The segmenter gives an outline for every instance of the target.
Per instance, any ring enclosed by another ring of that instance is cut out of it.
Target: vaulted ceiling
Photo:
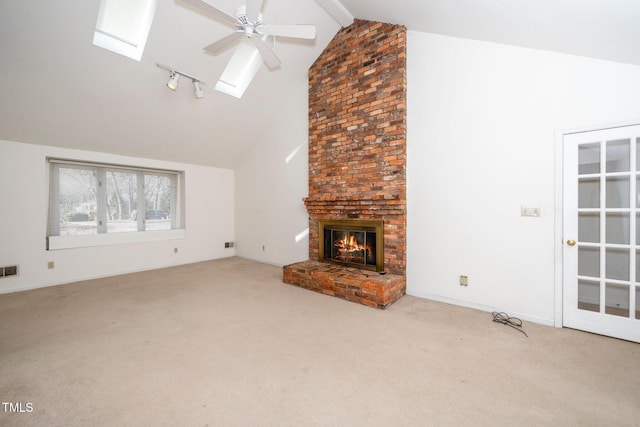
[[[238,99],[212,90],[233,50],[215,56],[204,54],[201,48],[230,33],[231,28],[227,24],[198,13],[180,0],[160,0],[142,60],[138,62],[94,46],[92,42],[100,0],[0,0],[0,139],[232,168],[254,144],[268,143],[291,118],[287,106],[305,110],[307,70],[338,30],[340,25],[313,0],[266,0],[263,8],[264,22],[276,24],[314,24],[318,30],[315,41],[278,40],[275,50],[282,61],[282,67],[274,72],[262,67],[242,98]],[[515,45],[640,65],[640,2],[636,0],[353,0],[341,0],[342,4],[357,18],[402,24],[413,30]],[[158,62],[205,81],[205,99],[195,100],[189,82],[182,82],[179,90],[171,93],[165,86],[169,73],[155,66]],[[232,13],[241,0],[208,0]]]

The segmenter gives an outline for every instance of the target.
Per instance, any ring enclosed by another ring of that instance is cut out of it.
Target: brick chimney
[[[309,195],[305,202],[310,215],[310,259],[318,260],[318,235],[317,218],[338,218],[381,219],[385,222],[384,232],[385,268],[392,273],[404,275],[406,263],[406,29],[402,26],[361,20],[356,20],[351,26],[341,29],[309,70]]]
[[[309,195],[304,201],[309,213],[309,264],[300,263],[285,267],[284,277],[285,282],[383,309],[405,293],[406,243],[406,28],[402,26],[356,19],[352,25],[341,29],[309,70]],[[322,219],[343,219],[382,220],[384,224],[384,268],[388,275],[371,280],[357,277],[338,284],[330,271],[322,271],[322,285],[315,286],[311,276],[318,272],[319,246],[318,222]],[[371,296],[374,291],[381,294],[377,300]]]

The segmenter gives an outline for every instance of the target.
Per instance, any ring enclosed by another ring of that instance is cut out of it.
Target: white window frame
[[[184,171],[164,170],[103,163],[99,163],[53,158],[47,158],[49,174],[49,200],[47,238],[47,250],[56,250],[109,245],[168,240],[186,238],[186,232],[184,222]],[[59,168],[75,168],[96,171],[98,177],[97,198],[97,234],[83,235],[59,235],[60,214],[59,203]],[[138,231],[108,233],[107,229],[106,190],[106,172],[115,170],[138,174],[138,187],[139,207],[137,217]],[[171,200],[171,229],[165,230],[145,230],[144,183],[144,175],[157,175],[169,177],[172,185]]]

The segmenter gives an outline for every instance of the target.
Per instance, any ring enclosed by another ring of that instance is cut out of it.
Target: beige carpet
[[[640,426],[640,345],[576,331],[524,323],[528,338],[512,328],[491,322],[491,314],[406,296],[384,312],[283,284],[281,268],[236,258],[220,260],[0,296],[0,400],[32,405],[32,412],[6,413],[0,406],[0,425],[77,426],[349,426],[499,425]]]

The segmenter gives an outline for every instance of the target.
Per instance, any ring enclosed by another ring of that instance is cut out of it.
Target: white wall
[[[19,264],[19,276],[0,279],[0,293],[71,282],[80,280],[233,256],[234,249],[224,249],[224,241],[234,241],[234,172],[230,170],[106,154],[5,141],[0,142],[0,266]],[[47,156],[72,159],[185,171],[185,205],[186,239],[52,251],[46,251],[46,234],[48,195]],[[55,269],[47,269],[47,261],[55,262]],[[173,253],[176,246],[179,253]]]
[[[539,323],[554,324],[554,248],[555,132],[563,129],[586,128],[612,123],[640,121],[640,67],[534,50],[409,31],[408,39],[408,293],[486,310],[499,309]],[[537,218],[520,216],[520,206],[540,206],[541,216]],[[469,287],[459,287],[459,275],[469,275]]]
[[[290,82],[290,91],[278,99],[278,105],[271,108],[278,108],[282,119],[273,122],[264,139],[255,143],[251,150],[236,169],[236,252],[238,256],[279,266],[308,259],[308,215],[302,199],[308,195],[308,111],[307,80],[304,78]]]

